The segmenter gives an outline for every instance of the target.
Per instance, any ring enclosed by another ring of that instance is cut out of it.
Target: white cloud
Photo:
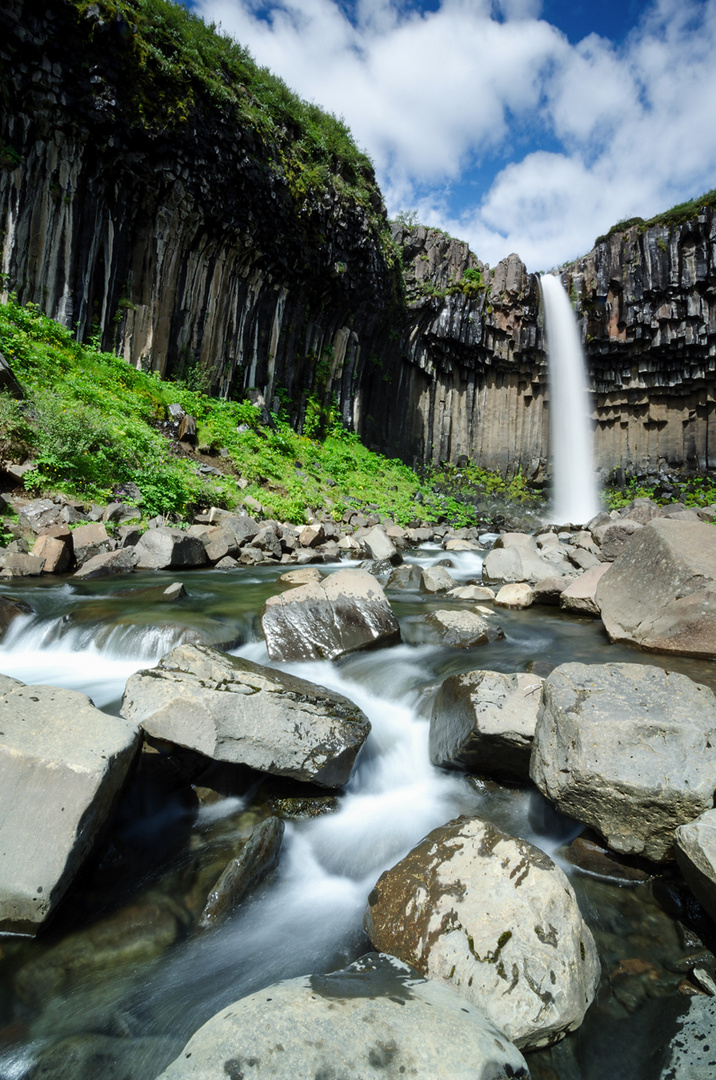
[[[656,0],[644,9],[641,21],[620,47],[595,34],[574,45],[540,17],[541,0],[442,0],[436,11],[421,12],[408,0],[356,0],[350,20],[337,0],[198,0],[197,11],[235,36],[301,95],[346,118],[358,143],[373,157],[389,211],[416,208],[421,217],[469,241],[479,257],[492,263],[514,250],[534,269],[547,267],[588,250],[595,236],[620,218],[637,214],[646,216],[714,185],[716,170],[716,129],[712,117],[716,91],[716,0]],[[476,189],[475,206],[460,209],[452,199],[450,185],[469,179],[471,166],[498,159],[509,161],[484,192]]]

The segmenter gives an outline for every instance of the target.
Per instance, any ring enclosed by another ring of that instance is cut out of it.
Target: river
[[[656,657],[610,644],[599,620],[565,615],[554,609],[494,610],[506,638],[472,650],[452,649],[427,641],[422,617],[432,608],[461,605],[419,593],[388,594],[401,626],[404,644],[339,660],[279,666],[350,697],[368,715],[373,729],[353,776],[331,813],[288,822],[279,867],[222,929],[194,934],[185,913],[204,859],[215,860],[233,839],[266,813],[273,789],[248,771],[241,789],[197,806],[182,789],[136,780],[128,792],[109,838],[39,941],[0,937],[0,1080],[35,1076],[33,1061],[62,1039],[87,1035],[115,1064],[71,1067],[70,1043],[62,1043],[65,1072],[44,1068],[42,1078],[152,1080],[204,1020],[229,1002],[280,979],[339,968],[371,948],[361,926],[367,897],[378,877],[434,827],[462,813],[477,814],[538,845],[569,871],[602,956],[603,984],[582,1028],[556,1049],[527,1057],[535,1077],[582,1080],[649,1079],[643,1065],[644,1045],[654,1027],[654,1003],[677,997],[684,955],[698,943],[687,923],[702,931],[698,911],[689,906],[679,880],[669,874],[630,888],[573,871],[563,849],[582,827],[557,815],[534,788],[502,785],[436,769],[427,759],[428,723],[433,695],[445,676],[482,667],[504,672],[533,669],[542,675],[563,661],[659,663],[716,687],[714,663]],[[71,579],[3,581],[0,592],[27,600],[36,614],[16,620],[0,648],[0,671],[19,679],[82,690],[104,711],[118,712],[127,676],[152,665],[179,640],[199,640],[269,665],[257,618],[266,597],[282,589],[276,580],[285,566],[136,575],[76,584]],[[153,904],[178,927],[169,944],[126,955],[67,963],[59,976],[52,966],[53,950],[64,935]],[[173,604],[147,602],[136,590],[159,582],[184,581],[188,596]],[[464,581],[480,576],[480,554],[454,552],[452,576]],[[410,557],[424,566],[446,556],[441,549],[425,547]],[[18,972],[37,971],[31,990],[18,995]]]

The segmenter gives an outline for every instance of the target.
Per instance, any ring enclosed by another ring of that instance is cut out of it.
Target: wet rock
[[[33,613],[33,608],[24,601],[18,598],[6,596],[0,596],[0,642],[13,621],[19,616]]]
[[[267,600],[261,616],[261,622],[271,660],[332,659],[360,649],[391,645],[400,642],[400,628],[380,584],[375,578],[361,570],[340,570],[321,581],[297,587]]]
[[[711,917],[716,921],[716,810],[709,809],[694,820],[679,827],[675,834],[676,856],[680,868],[693,893]]]
[[[271,817],[257,824],[239,855],[229,863],[212,889],[198,922],[200,929],[214,928],[223,924],[247,894],[277,865],[284,831],[283,821],[276,817]]]
[[[357,1080],[386,1080],[403,1076],[418,1080],[451,1080],[471,1076],[492,1080],[529,1080],[525,1059],[503,1034],[475,1007],[450,988],[424,978],[391,956],[368,954],[344,970],[325,975],[305,976],[275,984],[228,1006],[201,1028],[159,1080],[270,1080],[353,1078]]]
[[[145,532],[135,546],[138,556],[137,569],[164,569],[182,567],[192,568],[205,565],[207,561],[206,551],[200,539],[178,529],[160,526]]]
[[[591,875],[607,881],[614,881],[625,884],[633,884],[642,883],[653,878],[653,871],[644,866],[639,860],[618,855],[590,836],[583,835],[573,840],[564,853],[564,857],[574,866]]]
[[[69,935],[21,968],[14,980],[15,991],[24,1002],[34,1004],[68,991],[73,986],[127,965],[134,965],[157,957],[176,941],[188,922],[188,915],[173,901],[158,893],[130,905],[89,927]]]
[[[436,631],[440,640],[446,645],[458,648],[473,648],[504,637],[503,629],[471,610],[435,610],[425,617],[425,622]]]
[[[601,579],[608,568],[608,564],[601,563],[586,571],[568,585],[559,595],[559,604],[562,609],[580,614],[600,615],[600,609],[596,598],[597,588]]]
[[[420,589],[422,580],[422,572],[420,567],[412,564],[405,563],[392,570],[386,586],[387,590],[398,590],[417,591]]]
[[[674,830],[712,807],[716,769],[716,695],[706,687],[692,682],[687,676],[639,664],[564,664],[555,669],[545,681],[531,759],[531,776],[542,792],[564,813],[597,829],[615,851],[644,855],[655,862],[673,858]]]
[[[383,874],[370,895],[364,924],[372,943],[381,950],[390,951],[425,975],[451,986],[482,1011],[521,1049],[548,1045],[579,1026],[594,995],[599,979],[599,963],[592,935],[582,919],[573,890],[563,872],[540,850],[475,817],[459,819],[433,831],[397,865]]]
[[[182,582],[178,581],[166,586],[162,585],[145,587],[138,589],[132,589],[121,595],[124,597],[149,604],[174,602],[187,596],[186,590]]]
[[[214,568],[220,570],[230,570],[238,568],[241,564],[233,557],[227,555],[220,559],[215,564]]]
[[[664,1026],[662,1032],[675,1029],[666,1049],[665,1060],[656,1080],[712,1080],[716,1072],[716,998],[697,996],[686,999],[675,1018],[675,1022]]]
[[[3,780],[0,790],[0,931],[34,934],[57,905],[89,852],[98,833],[109,817],[141,741],[136,724],[102,713],[82,693],[50,687],[17,685],[10,688],[0,686],[0,768]]]
[[[62,1039],[50,1048],[43,1050],[28,1072],[23,1073],[23,1080],[113,1080],[154,1080],[158,1071],[166,1067],[181,1049],[181,1043],[175,1039],[156,1037],[119,1038],[96,1034],[82,1034]]]
[[[14,553],[0,554],[0,577],[7,578],[16,578],[30,576],[39,576],[43,571],[45,562],[44,558],[32,554]]]
[[[339,787],[348,780],[358,753],[371,728],[363,712],[345,697],[293,676],[200,646],[180,645],[160,661],[158,667],[129,677],[121,709],[122,715],[141,725],[149,735],[193,749],[215,760],[242,763],[264,772],[312,782],[324,787]]]
[[[716,653],[716,545],[713,526],[702,521],[686,522],[661,518],[653,520],[633,537],[627,549],[617,558],[598,584],[597,597],[603,621],[611,640],[632,642],[644,648],[696,656],[713,657]]]
[[[436,565],[422,570],[421,577],[421,587],[422,591],[429,593],[447,592],[457,586],[457,583],[444,566]]]
[[[533,589],[534,599],[534,603],[540,605],[550,605],[558,606],[560,601],[560,597],[565,588],[570,584],[571,578],[567,576],[551,576],[542,579],[534,584]]]
[[[135,547],[127,547],[96,555],[86,561],[74,575],[74,579],[85,580],[127,573],[131,573],[138,561],[138,556]]]
[[[452,676],[444,680],[436,696],[430,723],[430,756],[433,763],[445,767],[461,767],[482,775],[524,780],[529,777],[529,759],[541,695],[542,679],[534,674],[518,673],[508,675],[484,670],[477,670],[465,674]]]

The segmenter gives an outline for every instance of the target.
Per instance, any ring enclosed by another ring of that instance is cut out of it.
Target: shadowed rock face
[[[551,1044],[580,1024],[597,988],[600,966],[591,932],[583,922],[572,888],[562,871],[540,850],[477,818],[460,818],[433,831],[399,863],[381,876],[369,897],[365,920],[366,931],[375,947],[392,953],[425,975],[449,985],[484,1012],[517,1046],[528,1049]]]
[[[247,764],[261,771],[336,788],[348,781],[356,758],[371,728],[367,717],[347,698],[299,678],[200,646],[180,645],[162,659],[156,668],[134,674],[128,680],[122,704],[122,715],[141,725],[149,735],[196,750],[214,760]]]

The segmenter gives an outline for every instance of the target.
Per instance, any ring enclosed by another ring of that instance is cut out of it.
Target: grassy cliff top
[[[716,189],[713,189],[698,197],[676,205],[648,219],[644,219],[638,216],[623,220],[611,227],[607,233],[596,238],[594,246],[604,242],[614,235],[636,226],[641,233],[651,226],[675,226],[683,224],[698,215],[701,210],[708,206],[716,206]]]
[[[176,131],[196,122],[198,112],[213,112],[218,121],[254,134],[254,140],[274,169],[283,174],[294,197],[331,186],[341,195],[358,201],[374,217],[384,220],[382,201],[370,159],[356,145],[344,121],[299,97],[278,77],[256,63],[246,49],[213,25],[208,25],[183,6],[170,0],[65,0],[77,13],[77,33],[101,53],[110,53],[115,68],[116,89],[123,95],[122,108],[132,123],[141,125],[148,131]],[[91,48],[87,48],[80,62],[91,62]],[[98,71],[100,77],[112,78],[112,71]]]

